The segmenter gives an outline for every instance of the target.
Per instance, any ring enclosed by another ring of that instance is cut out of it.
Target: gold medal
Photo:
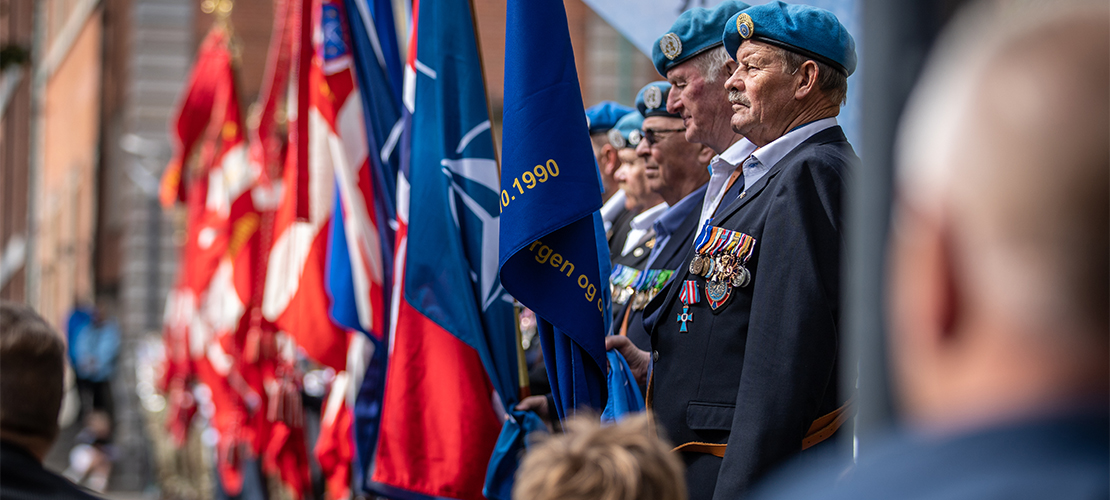
[[[735,256],[728,254],[723,254],[718,259],[718,273],[720,277],[720,281],[728,281],[737,273],[737,265]]]

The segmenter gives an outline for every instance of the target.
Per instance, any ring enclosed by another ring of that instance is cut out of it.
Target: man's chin
[[[693,143],[697,143],[696,138],[697,138],[698,130],[691,120],[688,125],[685,121],[684,125],[686,129],[684,136],[687,142]]]
[[[737,115],[733,115],[733,116],[730,120],[730,127],[732,130],[734,132],[741,135],[745,135],[743,131],[746,129],[745,124]]]

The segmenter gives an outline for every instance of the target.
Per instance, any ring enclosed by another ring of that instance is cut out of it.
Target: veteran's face
[[[645,176],[647,189],[660,195],[669,203],[673,204],[680,200],[688,186],[692,177],[696,177],[700,173],[693,170],[703,170],[698,165],[698,154],[701,149],[699,145],[688,142],[681,131],[665,132],[657,133],[653,131],[681,129],[684,121],[678,118],[653,116],[645,118],[643,124],[644,138],[637,148],[637,152],[645,161]]]
[[[785,127],[789,124],[794,100],[796,75],[787,72],[784,63],[771,45],[748,40],[743,42],[736,53],[737,68],[725,83],[733,113],[730,122],[732,130],[743,135],[759,147],[765,145],[786,133]]]
[[[620,187],[624,190],[629,201],[634,206],[641,205],[649,192],[646,185],[645,170],[645,159],[638,156],[634,148],[623,148],[618,153],[621,163],[615,175]]]
[[[715,82],[708,82],[697,67],[689,60],[667,71],[667,79],[672,85],[667,101],[667,111],[682,116],[682,124],[686,129],[685,138],[688,142],[707,145],[717,151],[724,151],[735,137],[728,125],[730,111],[727,101],[727,94],[719,77]]]

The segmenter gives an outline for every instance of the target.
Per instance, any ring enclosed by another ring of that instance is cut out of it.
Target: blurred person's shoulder
[[[0,441],[0,500],[58,499],[63,500],[99,500],[100,498],[74,484],[67,479],[48,470],[29,452],[17,445],[4,441]]]
[[[846,499],[981,499],[985,498],[1074,499],[1110,498],[1110,416],[1101,410],[987,428],[943,439],[930,438],[897,430],[877,439],[870,452],[865,451],[856,466],[833,458],[831,453],[801,458],[772,475],[756,489],[752,498],[757,500]]]

